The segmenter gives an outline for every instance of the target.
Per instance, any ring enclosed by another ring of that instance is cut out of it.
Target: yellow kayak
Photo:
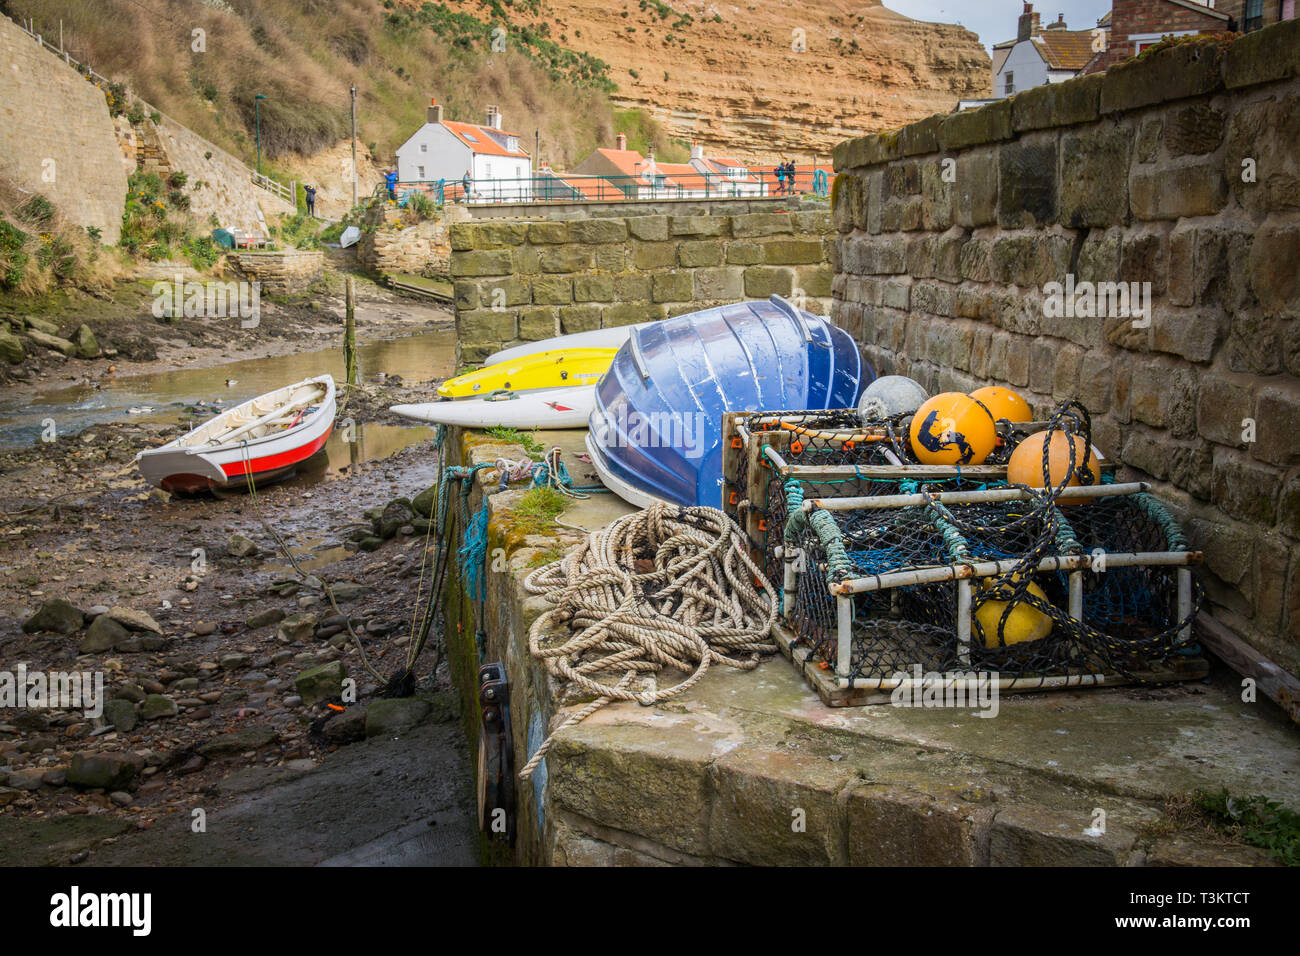
[[[487,396],[498,390],[523,391],[594,385],[609,368],[618,350],[585,348],[535,353],[491,366],[447,380],[437,389],[439,397],[452,399]]]

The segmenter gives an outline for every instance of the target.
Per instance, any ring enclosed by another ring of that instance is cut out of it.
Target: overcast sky
[[[960,24],[977,33],[987,49],[1002,41],[1015,38],[1018,19],[1023,9],[1023,0],[883,0],[886,7],[913,19]],[[1043,25],[1055,21],[1062,12],[1069,29],[1094,28],[1097,20],[1111,8],[1111,0],[1036,0],[1033,7],[1040,13]]]

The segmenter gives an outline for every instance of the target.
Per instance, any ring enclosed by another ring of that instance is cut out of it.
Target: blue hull
[[[646,496],[686,506],[721,504],[721,422],[726,411],[811,410],[855,407],[862,390],[876,377],[849,336],[822,318],[798,310],[775,295],[770,301],[742,302],[667,319],[635,331],[597,387],[589,442],[598,468]]]

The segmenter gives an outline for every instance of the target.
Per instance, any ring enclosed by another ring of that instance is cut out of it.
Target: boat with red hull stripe
[[[140,452],[136,460],[142,475],[151,483],[170,492],[186,494],[247,485],[250,477],[255,485],[268,483],[288,474],[323,448],[333,428],[336,411],[335,385],[332,376],[324,375],[279,388],[231,408],[181,437],[161,447]]]

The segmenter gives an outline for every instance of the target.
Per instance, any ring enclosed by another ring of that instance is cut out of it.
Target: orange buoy
[[[1031,406],[1017,393],[1001,386],[987,386],[970,393],[970,397],[979,401],[987,407],[995,421],[1006,420],[1014,424],[1033,421]]]
[[[913,451],[919,461],[926,464],[945,465],[981,465],[995,447],[997,437],[994,422],[988,410],[967,395],[948,391],[926,400],[913,416],[909,432]]]
[[[1051,488],[1060,486],[1070,467],[1070,440],[1074,446],[1074,471],[1069,476],[1068,486],[1100,484],[1101,474],[1096,454],[1089,455],[1086,470],[1089,475],[1087,482],[1079,480],[1084,472],[1084,457],[1089,447],[1082,437],[1052,430],[1049,450],[1049,474]],[[1008,464],[1007,477],[1008,482],[1036,488],[1044,488],[1043,461],[1043,445],[1049,432],[1044,431],[1027,436],[1012,453]],[[1090,499],[1063,495],[1056,500],[1058,505],[1066,506],[1087,503]]]

